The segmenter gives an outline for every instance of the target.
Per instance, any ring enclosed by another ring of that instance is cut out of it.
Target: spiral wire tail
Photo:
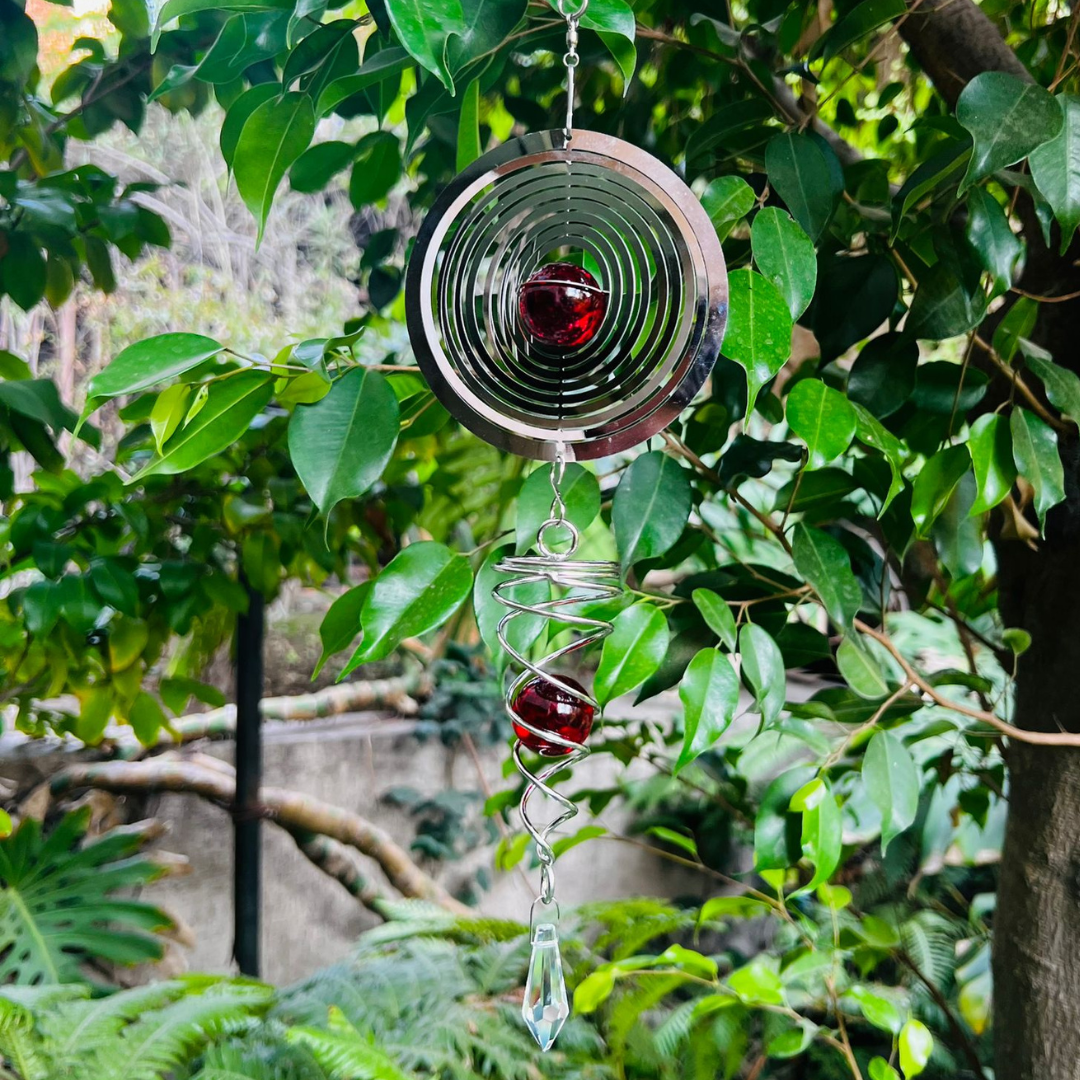
[[[541,867],[541,889],[536,904],[546,908],[554,903],[554,854],[548,837],[578,813],[575,804],[547,783],[551,776],[588,756],[588,748],[557,733],[536,728],[514,710],[514,704],[524,685],[539,676],[573,700],[589,706],[599,718],[599,704],[591,694],[556,674],[553,669],[565,657],[606,637],[612,631],[611,623],[588,612],[591,606],[621,594],[618,564],[605,561],[589,561],[573,559],[580,539],[577,528],[566,518],[566,508],[560,489],[566,463],[560,459],[551,468],[553,500],[549,517],[540,528],[537,539],[538,556],[508,557],[495,568],[507,578],[494,588],[494,596],[509,609],[498,624],[497,633],[502,648],[520,670],[505,691],[505,709],[512,722],[557,750],[553,761],[534,770],[523,760],[523,741],[519,738],[512,749],[516,767],[527,783],[520,807],[522,822],[534,841]],[[573,638],[536,661],[525,655],[510,641],[510,628],[515,619],[534,616],[574,631]],[[542,823],[530,813],[532,799],[538,791],[559,806],[559,813]],[[514,596],[518,589],[543,582],[549,586],[547,598],[528,602]],[[563,551],[553,551],[551,535],[558,532],[570,537]]]
[[[512,752],[517,770],[527,782],[520,806],[521,821],[534,841],[541,871],[540,890],[530,912],[533,952],[523,1011],[524,1019],[543,1050],[549,1048],[569,1011],[562,982],[557,936],[558,905],[555,899],[555,854],[549,837],[579,813],[575,804],[548,783],[554,774],[589,756],[589,747],[551,731],[535,727],[513,709],[518,696],[529,681],[539,676],[574,701],[589,707],[598,720],[601,710],[594,696],[552,670],[565,657],[605,638],[612,630],[611,623],[589,612],[593,605],[619,596],[622,590],[618,563],[574,559],[581,535],[568,519],[561,489],[566,460],[561,452],[550,470],[553,498],[549,517],[539,529],[536,545],[539,555],[505,558],[495,568],[507,578],[494,588],[495,598],[509,609],[497,627],[499,643],[520,671],[505,689],[505,712],[515,726],[543,741],[553,759],[549,764],[530,766],[523,757],[524,742],[519,736]],[[534,661],[509,640],[513,621],[523,617],[539,618],[573,632],[571,639]],[[556,813],[547,821],[533,816],[533,800],[537,791],[556,805]],[[516,591],[539,584],[548,585],[546,599],[519,598]],[[552,550],[555,535],[570,538],[563,551]]]

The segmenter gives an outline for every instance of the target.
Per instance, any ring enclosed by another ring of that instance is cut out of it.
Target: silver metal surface
[[[517,770],[527,782],[520,806],[521,820],[534,841],[541,868],[541,890],[531,909],[530,923],[558,921],[558,906],[555,900],[554,852],[549,838],[554,831],[577,815],[576,805],[549,784],[550,777],[589,755],[588,745],[573,742],[553,732],[535,728],[513,710],[515,699],[528,682],[538,676],[594,710],[594,725],[602,712],[596,698],[564,680],[553,670],[564,657],[608,636],[613,624],[588,612],[590,606],[621,595],[622,585],[617,562],[574,560],[579,538],[576,528],[567,520],[561,485],[566,460],[564,448],[559,446],[551,473],[553,497],[549,518],[539,528],[536,547],[539,555],[507,557],[496,565],[497,572],[507,577],[494,588],[494,596],[509,609],[496,628],[500,644],[520,670],[505,690],[505,707],[510,721],[547,743],[567,750],[541,767],[532,766],[524,760],[522,740],[516,741],[512,752]],[[535,661],[517,650],[509,640],[509,630],[515,618],[533,615],[557,624],[555,630],[572,629],[574,636],[563,645]],[[543,822],[531,814],[531,801],[537,792],[556,803],[557,811],[553,817]],[[517,588],[546,582],[548,599],[524,601],[514,597]],[[563,551],[553,549],[556,532],[569,538]]]
[[[526,457],[553,460],[561,443],[569,460],[597,458],[633,446],[664,428],[686,407],[703,384],[718,355],[727,317],[728,286],[724,257],[713,225],[690,189],[657,159],[624,141],[592,132],[555,130],[516,138],[476,161],[449,184],[425,220],[411,254],[406,283],[407,322],[417,360],[437,397],[460,422],[494,445]],[[545,263],[580,254],[609,297],[597,335],[579,349],[560,350],[545,346],[526,331],[517,313],[521,285]]]

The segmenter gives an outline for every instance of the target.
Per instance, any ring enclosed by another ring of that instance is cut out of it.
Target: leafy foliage
[[[753,847],[756,875],[741,894],[711,897],[698,928],[767,917],[774,936],[762,949],[696,942],[685,911],[626,904],[596,945],[610,958],[580,985],[581,1006],[597,1013],[617,1072],[661,1073],[682,1052],[696,1075],[733,1076],[750,1048],[763,1059],[758,1076],[783,1076],[790,1066],[883,1077],[978,1070],[986,1021],[986,852],[999,844],[1006,765],[989,729],[1012,719],[1013,680],[1028,631],[1008,626],[995,565],[1016,544],[1037,545],[1064,518],[1080,402],[1074,359],[1052,333],[1063,296],[1020,290],[1032,261],[1069,248],[1077,225],[1075,69],[1068,15],[1023,4],[984,10],[1029,75],[989,71],[942,95],[909,51],[901,79],[881,59],[906,29],[908,9],[889,0],[837,5],[833,23],[817,5],[750,3],[716,15],[669,4],[593,0],[582,24],[582,70],[590,72],[577,123],[649,148],[693,184],[724,243],[730,270],[728,331],[710,385],[658,445],[567,472],[566,506],[590,556],[620,558],[628,595],[605,611],[618,629],[595,654],[598,693],[616,714],[624,692],[643,700],[677,687],[683,717],[665,726],[615,714],[595,741],[596,753],[656,766],[646,781],[576,793],[595,813],[625,796],[647,837],[711,881],[728,872],[717,834]],[[56,440],[77,418],[17,357],[2,365],[0,436],[5,454],[28,451],[40,465],[35,491],[5,496],[5,565],[31,574],[3,598],[0,629],[8,695],[25,730],[73,731],[91,743],[117,718],[151,743],[179,696],[143,686],[159,663],[186,680],[225,637],[250,585],[271,597],[287,576],[317,583],[361,560],[369,578],[332,607],[322,634],[327,656],[351,650],[347,670],[385,659],[404,644],[493,641],[493,551],[530,551],[550,505],[549,472],[507,458],[455,426],[413,369],[399,336],[407,239],[388,226],[368,235],[357,269],[368,307],[338,335],[283,344],[272,358],[245,355],[244,344],[184,332],[146,340],[93,377],[88,404],[124,399],[118,469],[85,481],[64,470]],[[124,45],[114,62],[94,48],[57,81],[50,106],[35,97],[33,24],[10,12],[1,77],[22,96],[9,166],[0,172],[0,281],[16,303],[29,303],[83,265],[108,290],[108,241],[132,254],[163,237],[133,198],[91,169],[63,171],[61,141],[118,117],[136,126],[151,82],[162,103],[196,110],[212,91],[225,108],[221,151],[262,233],[285,175],[296,190],[319,192],[344,182],[360,215],[403,203],[418,217],[457,168],[521,129],[562,125],[564,27],[553,9],[512,0],[383,0],[369,12],[275,4],[237,11],[210,0],[169,0],[147,21],[115,3]],[[365,1073],[382,1070],[453,1071],[466,1056],[513,1077],[518,1044],[508,1032],[474,1045],[466,1018],[479,964],[508,962],[401,943],[358,959],[356,977],[385,981],[435,971],[452,1057],[419,1058],[408,1007],[391,1017],[342,1000],[289,1014],[305,1030],[266,1061]],[[787,676],[808,670],[825,683],[805,698]],[[322,143],[316,119],[330,117],[343,137]],[[520,648],[542,648],[540,631],[523,623]],[[59,114],[66,90],[83,93],[77,113]],[[505,867],[525,852],[514,838],[499,853]],[[414,997],[438,1021],[440,1005],[413,987]],[[42,704],[67,691],[78,712]],[[488,801],[491,814],[505,813],[513,792]],[[231,1070],[225,1053],[206,1069]]]
[[[0,841],[0,982],[33,985],[85,981],[88,961],[105,961],[119,965],[131,965],[161,959],[164,943],[156,935],[173,927],[170,917],[150,903],[117,897],[118,892],[146,885],[163,875],[163,868],[138,853],[144,841],[139,832],[116,828],[98,839],[86,839],[90,813],[89,807],[69,814],[45,835],[39,821],[26,817],[12,835]]]

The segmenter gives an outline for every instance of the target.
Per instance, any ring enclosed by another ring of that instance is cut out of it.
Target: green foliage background
[[[1061,450],[1074,444],[1080,377],[1039,343],[1041,321],[1060,296],[1031,295],[1018,285],[1028,260],[1068,248],[1080,217],[1080,177],[1070,147],[1079,115],[1069,17],[1041,5],[988,5],[1017,69],[978,73],[950,105],[896,42],[909,11],[900,0],[839,4],[823,26],[816,5],[752,2],[706,13],[687,2],[592,0],[584,20],[578,124],[648,148],[692,184],[724,242],[730,271],[730,325],[710,387],[663,439],[574,475],[570,512],[592,554],[618,556],[629,585],[612,636],[594,658],[602,698],[677,690],[684,716],[662,729],[616,706],[593,751],[655,767],[645,785],[577,794],[595,813],[619,796],[636,805],[656,847],[705,874],[720,892],[697,911],[624,912],[596,943],[605,959],[576,986],[577,1012],[594,1016],[617,1075],[659,1075],[689,1045],[694,1076],[787,1076],[801,1059],[830,1076],[986,1076],[994,873],[983,864],[1000,843],[1007,781],[1001,737],[1032,738],[1012,725],[1013,680],[1031,637],[999,614],[997,564],[1002,544],[1041,545],[1067,495]],[[495,645],[487,584],[503,544],[528,551],[545,509],[546,472],[500,454],[451,423],[413,368],[399,331],[409,232],[390,225],[367,234],[358,270],[370,305],[354,320],[259,355],[243,340],[176,330],[129,345],[89,381],[81,418],[16,355],[0,354],[0,448],[35,458],[34,490],[16,493],[10,468],[0,472],[4,568],[12,583],[0,607],[4,695],[26,732],[70,732],[93,745],[114,719],[150,745],[192,698],[215,700],[199,676],[246,602],[241,580],[272,597],[288,578],[320,583],[365,563],[371,579],[339,597],[323,626],[327,653],[347,653],[346,674],[425,634]],[[522,0],[372,0],[369,7],[286,0],[168,0],[149,15],[133,0],[112,4],[115,52],[96,44],[43,90],[34,24],[14,0],[0,0],[0,288],[18,307],[62,303],[80,274],[110,292],[116,250],[131,258],[171,240],[163,218],[97,166],[64,167],[67,145],[121,123],[138,132],[148,101],[196,113],[213,98],[224,108],[219,148],[261,238],[283,184],[310,194],[345,184],[357,213],[404,202],[415,220],[456,170],[513,133],[561,125],[563,22],[547,4]],[[89,476],[66,467],[62,446],[99,443],[94,413],[116,401],[126,428],[109,467]],[[326,1031],[293,1037],[343,1075],[391,1075],[389,1065],[355,1064],[349,1022],[334,1015]],[[764,949],[710,948],[705,932],[754,918],[771,927]],[[755,874],[733,879],[711,833],[716,818],[753,852]],[[791,690],[790,671],[811,671],[828,684],[805,701]],[[498,854],[504,870],[525,854],[520,836]],[[336,119],[360,122],[345,138],[323,138]],[[519,791],[488,803],[505,815]]]

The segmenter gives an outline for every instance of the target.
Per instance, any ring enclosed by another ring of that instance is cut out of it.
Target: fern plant
[[[240,1032],[269,1006],[273,990],[263,984],[204,976],[175,980],[119,992],[103,998],[90,998],[91,989],[82,985],[8,987],[0,991],[0,1052],[4,1074],[10,1080],[163,1080],[189,1064],[210,1042]]]
[[[115,896],[118,891],[142,887],[163,875],[165,869],[139,854],[144,838],[137,830],[117,829],[88,842],[89,807],[68,814],[46,835],[39,820],[25,818],[13,834],[0,842],[0,983],[45,984],[77,982],[87,979],[86,963],[93,959],[126,966],[160,959],[164,952],[160,933],[173,928],[172,920],[155,905]]]

